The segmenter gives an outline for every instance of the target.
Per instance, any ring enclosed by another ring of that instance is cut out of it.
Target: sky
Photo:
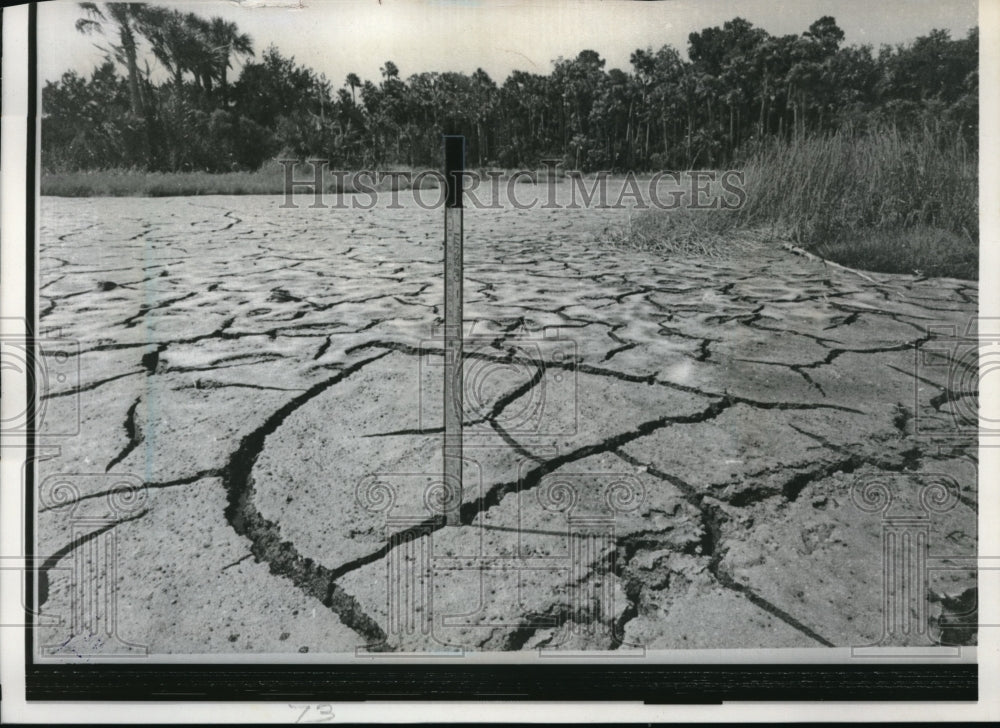
[[[390,59],[399,67],[402,78],[421,71],[458,71],[470,73],[481,67],[500,84],[513,69],[547,74],[555,57],[573,57],[582,49],[593,49],[608,61],[606,67],[630,70],[629,57],[634,49],[670,44],[685,53],[688,34],[739,16],[775,35],[802,32],[821,15],[833,15],[845,33],[846,44],[894,44],[911,40],[935,28],[945,28],[957,39],[977,23],[977,0],[661,0],[653,3],[630,0],[235,0],[191,0],[169,3],[180,10],[232,20],[253,39],[258,56],[272,42],[284,56],[292,56],[340,86],[349,71],[365,79],[378,80],[380,66]],[[39,75],[45,80],[57,80],[67,69],[86,74],[102,59],[101,36],[82,36],[73,26],[82,13],[76,1],[54,0],[39,5]]]

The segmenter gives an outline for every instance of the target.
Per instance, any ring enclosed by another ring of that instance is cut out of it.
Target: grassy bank
[[[911,273],[972,279],[978,278],[978,193],[977,158],[953,137],[925,132],[907,135],[885,130],[862,136],[839,134],[771,145],[752,156],[744,165],[746,202],[739,210],[651,212],[636,217],[617,241],[621,244],[670,251],[713,247],[747,233],[790,241],[823,257],[850,267],[878,272]]]
[[[43,173],[40,186],[42,195],[70,197],[150,197],[216,195],[276,195],[285,193],[285,167],[273,159],[258,170],[226,173],[191,172],[146,172],[134,170],[103,170],[49,173]],[[350,172],[340,181],[329,168],[323,173],[324,193],[358,192],[358,185],[353,177],[359,172]],[[374,187],[377,191],[405,190],[411,188],[411,182],[397,177],[380,178],[376,185],[369,176],[360,182],[367,187]],[[314,174],[311,165],[300,163],[294,167],[294,179],[298,182],[312,179]],[[429,170],[403,167],[394,167],[389,170],[376,170],[376,174],[387,172],[409,172],[411,181]],[[425,174],[420,180],[420,189],[434,189],[438,187],[438,177]],[[539,179],[546,180],[549,170],[539,169],[532,172]],[[311,190],[304,186],[296,186],[295,194],[311,194]],[[518,183],[530,183],[532,179],[519,172]],[[507,179],[517,170],[501,170],[502,179]],[[559,170],[556,176],[565,177],[565,171]],[[479,170],[481,178],[485,179],[485,170]]]
[[[133,170],[105,170],[52,173],[43,173],[40,185],[42,195],[73,197],[155,197],[209,195],[276,195],[285,193],[285,167],[275,160],[263,165],[259,170],[224,173],[192,172],[148,172]],[[357,191],[357,186],[351,172],[341,181],[328,169],[323,173],[324,191],[328,193]],[[361,182],[380,191],[410,188],[404,179],[385,179],[374,185],[370,178]],[[311,165],[300,163],[293,168],[295,181],[312,180],[314,173]],[[437,187],[436,179],[430,176],[422,179],[420,187],[428,189]],[[308,187],[296,186],[295,194],[312,194]],[[394,169],[390,171],[410,171],[415,176],[424,170]]]
[[[169,173],[150,173],[127,170],[107,170],[42,174],[40,186],[42,195],[70,197],[158,197],[217,194],[221,195],[268,194],[278,194],[282,192],[283,178],[279,168],[276,174],[267,171],[214,174],[199,172]]]

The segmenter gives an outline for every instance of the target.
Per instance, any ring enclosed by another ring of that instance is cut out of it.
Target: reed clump
[[[640,248],[685,251],[718,247],[720,237],[751,234],[794,244],[843,265],[864,270],[977,279],[979,230],[977,155],[958,136],[928,128],[904,133],[889,127],[863,133],[842,132],[770,143],[757,149],[741,164],[746,200],[738,209],[653,211],[635,217],[613,243]]]

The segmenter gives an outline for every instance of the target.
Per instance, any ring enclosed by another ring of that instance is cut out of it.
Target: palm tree
[[[358,76],[354,72],[347,74],[346,83],[350,88],[352,105],[355,103],[355,89],[362,85]]]
[[[236,55],[245,57],[254,55],[251,38],[246,33],[240,33],[236,24],[217,17],[208,21],[192,13],[185,14],[175,10],[157,8],[152,10],[145,16],[142,31],[150,40],[154,55],[168,71],[177,87],[182,87],[184,72],[191,72],[196,83],[207,94],[211,93],[216,79],[221,87],[223,104],[228,103],[228,83],[227,72],[232,66],[232,57]]]
[[[380,68],[380,72],[385,80],[394,79],[399,79],[399,70],[395,63],[391,61],[386,61],[385,65]]]
[[[104,32],[103,24],[110,21],[118,29],[119,45],[112,47],[119,60],[123,60],[127,68],[131,111],[139,119],[145,119],[144,109],[145,105],[140,86],[137,59],[137,36],[141,33],[140,29],[149,10],[148,6],[142,3],[105,3],[106,14],[94,2],[84,2],[79,5],[86,12],[86,17],[78,19],[75,26],[79,32],[87,34]]]
[[[228,87],[227,72],[232,66],[232,56],[239,56],[245,58],[254,56],[251,37],[245,33],[240,33],[236,24],[219,17],[213,17],[206,29],[206,33],[210,52],[214,55],[217,75],[221,86],[222,100],[224,105],[228,103]]]
[[[197,83],[207,95],[211,94],[214,81],[219,75],[217,64],[219,60],[210,40],[211,26],[210,22],[192,13],[188,13],[184,18],[184,24],[189,35],[190,42],[187,61]]]
[[[184,16],[179,11],[158,7],[150,10],[143,19],[141,29],[144,35],[149,39],[154,56],[166,69],[171,76],[178,89],[183,85],[183,72],[192,70],[191,61],[194,49],[195,40]]]

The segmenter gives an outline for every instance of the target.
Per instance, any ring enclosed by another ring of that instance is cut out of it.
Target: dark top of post
[[[446,197],[446,206],[450,208],[462,208],[463,204],[461,191],[462,187],[462,173],[465,167],[465,137],[461,135],[443,135],[444,141],[445,175],[447,196]]]

